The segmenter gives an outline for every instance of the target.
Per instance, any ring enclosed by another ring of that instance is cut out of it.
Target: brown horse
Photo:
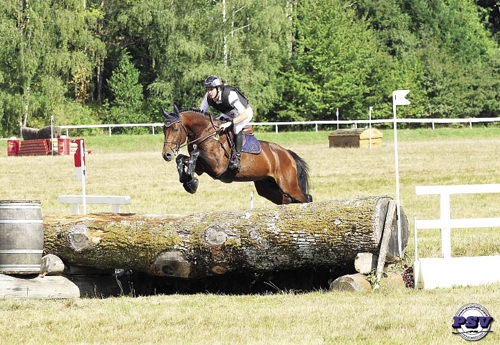
[[[277,144],[264,141],[258,141],[253,137],[246,136],[246,141],[252,144],[253,152],[260,148],[260,153],[251,153],[245,152],[246,143],[244,143],[241,159],[241,167],[239,171],[235,171],[228,169],[232,138],[232,134],[226,135],[222,134],[218,127],[222,122],[212,119],[212,116],[203,113],[198,110],[189,110],[180,112],[174,104],[174,113],[168,113],[162,108],[165,119],[163,130],[164,135],[163,158],[167,161],[171,161],[178,153],[181,147],[187,145],[190,156],[180,155],[176,158],[180,181],[188,192],[195,193],[198,186],[198,180],[194,175],[194,171],[198,175],[206,173],[215,179],[228,183],[235,181],[253,181],[258,194],[276,204],[300,203],[311,202],[312,198],[308,193],[308,164],[293,151],[285,149]]]

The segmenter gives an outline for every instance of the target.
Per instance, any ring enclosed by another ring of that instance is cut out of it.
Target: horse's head
[[[175,104],[173,113],[169,113],[162,107],[161,109],[164,116],[165,117],[163,129],[164,137],[164,144],[162,152],[162,156],[166,161],[170,161],[176,156],[187,137],[186,129],[184,127],[182,123],[182,119],[179,110]]]

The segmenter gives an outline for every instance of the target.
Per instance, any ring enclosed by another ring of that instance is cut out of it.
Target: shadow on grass
[[[103,298],[117,296],[131,296],[135,297],[165,294],[195,294],[204,293],[237,295],[256,294],[303,293],[321,290],[328,290],[332,281],[343,275],[356,273],[353,265],[344,265],[346,266],[305,268],[268,272],[236,272],[197,279],[191,279],[154,276],[139,272],[123,271],[116,274],[116,286],[110,287],[108,282],[100,282],[108,286],[96,284],[90,290],[77,282],[82,292],[82,296]]]

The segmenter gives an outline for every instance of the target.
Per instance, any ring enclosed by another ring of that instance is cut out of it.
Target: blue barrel
[[[5,274],[38,274],[40,271],[41,260],[43,252],[43,248],[44,230],[40,202],[36,200],[0,200],[0,273]]]

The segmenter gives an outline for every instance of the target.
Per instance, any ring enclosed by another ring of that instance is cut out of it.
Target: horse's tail
[[[296,163],[297,167],[297,177],[299,186],[302,192],[308,201],[312,201],[312,197],[308,194],[309,192],[309,167],[307,163],[299,156],[295,152],[288,150],[294,159]]]

